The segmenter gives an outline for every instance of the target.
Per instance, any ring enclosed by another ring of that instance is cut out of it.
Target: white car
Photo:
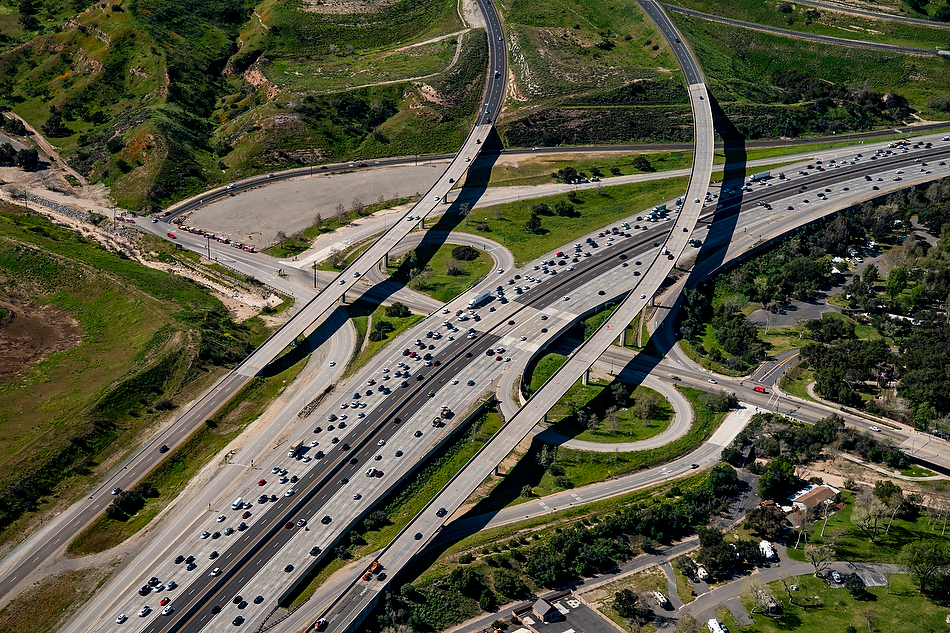
[[[171,614],[174,610],[172,606],[168,605],[161,612],[163,616],[167,616]]]
[[[331,367],[334,367],[336,364],[336,362],[331,360],[329,363],[330,368]]]
[[[457,385],[459,382],[459,380],[457,379],[453,379],[451,382],[452,385]]]
[[[226,516],[222,514],[217,517],[217,522],[222,522],[226,520]]]
[[[881,431],[880,427],[876,426],[871,426],[870,425],[869,430],[875,432],[879,432]]]
[[[707,380],[708,383],[713,384],[718,384],[716,380],[711,378]]]
[[[503,268],[499,268],[497,271],[497,274],[502,274],[504,273],[504,269]]]
[[[123,623],[128,619],[126,615],[124,614],[120,614],[116,619],[116,623],[118,624],[122,624]]]
[[[217,567],[213,569],[210,574],[212,576],[217,576],[219,575],[221,570]]]
[[[208,531],[204,531],[201,536],[202,539],[206,539],[210,537],[211,535],[212,534]]]
[[[384,446],[386,443],[387,442],[383,439],[382,439],[378,441],[377,445],[380,446]]]
[[[138,613],[139,618],[140,617],[144,617],[148,615],[151,611],[151,608],[147,606],[143,606]]]
[[[315,440],[310,443],[311,448],[312,447],[315,447],[319,445],[319,441]]]
[[[284,496],[288,497],[293,495],[295,491],[293,490],[295,489],[288,489],[284,494]]]

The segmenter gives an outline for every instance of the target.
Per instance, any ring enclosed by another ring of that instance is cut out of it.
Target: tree
[[[867,595],[867,593],[864,581],[856,574],[849,574],[845,579],[844,585],[854,599],[859,600],[864,599]]]
[[[615,403],[619,406],[623,406],[626,404],[629,393],[629,386],[626,384],[615,380],[610,387],[610,391]]]
[[[452,258],[461,261],[473,261],[479,257],[479,251],[471,246],[464,245],[453,248],[451,252]]]
[[[746,513],[745,522],[746,527],[754,534],[761,537],[770,537],[777,534],[785,522],[785,515],[778,506],[772,505],[767,506],[759,506],[751,509]]]
[[[937,578],[948,573],[950,565],[950,552],[937,541],[929,539],[923,539],[909,543],[902,548],[897,560],[907,574],[913,576],[921,593]]]
[[[898,266],[890,271],[885,283],[885,292],[892,301],[906,288],[908,277],[908,272],[904,267]]]
[[[495,571],[493,575],[494,587],[497,592],[509,599],[514,599],[528,594],[528,588],[521,579],[520,575],[513,571],[508,569],[500,569]]]
[[[523,229],[527,232],[536,235],[544,233],[540,217],[536,214],[532,213],[529,220],[523,225]]]
[[[644,421],[655,419],[659,411],[662,401],[659,395],[651,391],[643,394],[636,398],[632,411],[634,416]]]
[[[33,171],[39,166],[39,158],[38,151],[34,148],[28,148],[17,151],[16,158],[17,166],[28,171]]]
[[[748,578],[742,583],[743,594],[752,600],[753,605],[752,614],[757,610],[761,613],[766,614],[770,612],[775,602],[774,596],[766,585],[761,579],[755,578]]]
[[[806,544],[804,550],[805,558],[815,568],[814,575],[817,577],[821,576],[831,563],[834,555],[834,551],[832,546],[825,544],[818,546]]]
[[[718,464],[711,469],[707,482],[707,486],[712,495],[717,498],[731,497],[739,481],[736,471],[729,464]]]
[[[797,479],[794,473],[794,466],[787,456],[781,455],[768,463],[758,483],[759,496],[763,499],[783,500],[797,488]]]
[[[386,316],[393,318],[405,318],[411,316],[411,312],[407,306],[400,302],[395,302],[391,305],[386,307],[385,312]]]
[[[655,167],[654,169],[646,157],[642,155],[639,155],[633,160],[632,165],[633,167],[640,171],[647,172],[651,172],[655,171]]]
[[[559,200],[555,202],[553,209],[555,213],[560,217],[575,217],[575,206],[566,200]],[[571,198],[576,201],[577,200],[576,195]]]
[[[637,624],[643,624],[648,620],[651,610],[642,603],[640,596],[629,589],[623,589],[615,593],[613,607],[620,616]]]
[[[869,489],[864,489],[856,496],[852,512],[852,522],[856,524],[868,535],[871,542],[873,543],[876,537],[879,526],[879,522],[886,513],[886,507]]]
[[[674,629],[674,633],[700,633],[701,630],[700,625],[696,618],[689,614],[685,614],[677,620],[676,625]]]
[[[283,230],[278,230],[276,234],[276,240],[282,247],[289,237],[287,235]]]
[[[531,213],[537,215],[552,215],[549,205],[543,202],[539,202],[532,205],[530,209]]]

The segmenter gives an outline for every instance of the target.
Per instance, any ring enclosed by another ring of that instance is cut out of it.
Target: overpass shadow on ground
[[[493,128],[484,140],[482,154],[472,163],[466,176],[465,183],[454,200],[433,210],[431,214],[442,213],[435,222],[426,229],[426,233],[421,243],[416,247],[417,259],[413,268],[424,269],[431,261],[436,252],[447,243],[450,233],[460,226],[465,219],[467,213],[487,190],[493,168],[498,159],[502,147],[500,139]],[[374,310],[407,283],[409,270],[396,269],[388,281],[377,285],[371,290],[363,294],[360,300],[370,311]],[[446,196],[444,202],[451,196],[451,191]]]

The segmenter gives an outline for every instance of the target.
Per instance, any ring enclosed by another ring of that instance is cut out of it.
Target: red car
[[[176,237],[173,233],[169,232],[168,234],[167,232],[167,237],[171,238],[172,239],[176,239]]]
[[[266,480],[262,479],[258,482],[257,486],[262,486],[266,484]]]
[[[375,477],[380,478],[382,477],[384,473],[380,470],[376,470],[375,474],[374,475]]]
[[[753,390],[760,393],[767,393],[766,389],[764,387],[760,386],[755,386],[754,385]]]
[[[368,572],[365,575],[364,573],[363,579],[364,581],[368,581],[372,579],[372,574]]]
[[[245,511],[242,515],[242,519],[246,519],[250,517],[251,516],[251,512],[249,511]]]
[[[160,605],[163,606],[167,605],[170,601],[170,598],[166,596],[160,601]]]
[[[285,524],[285,528],[288,529],[292,529],[294,526],[293,522],[288,522]]]
[[[357,165],[360,167],[366,167],[369,165],[365,162],[361,162]]]

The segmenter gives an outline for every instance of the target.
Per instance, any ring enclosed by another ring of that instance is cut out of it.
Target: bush
[[[458,246],[452,249],[451,254],[453,259],[461,261],[472,261],[478,258],[479,254],[478,250],[470,246],[462,245],[463,246]]]
[[[396,302],[391,305],[386,307],[385,312],[387,317],[396,318],[405,318],[411,316],[411,312],[407,306],[400,302]]]
[[[470,564],[475,560],[473,555],[470,553],[466,553],[461,555],[458,562],[461,564]]]

